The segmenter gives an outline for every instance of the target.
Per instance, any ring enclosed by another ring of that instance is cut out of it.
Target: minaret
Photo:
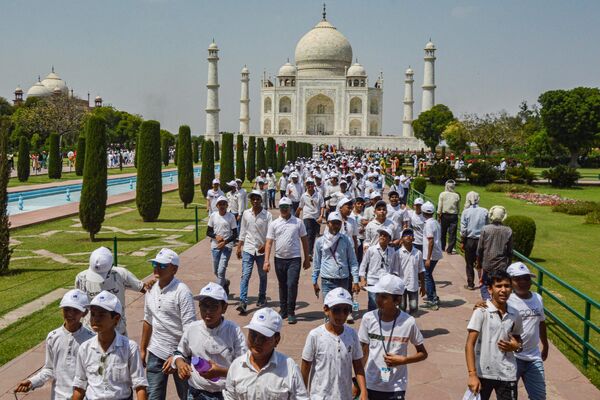
[[[412,137],[414,136],[412,124],[413,118],[413,107],[414,103],[413,96],[413,86],[414,78],[413,80],[414,71],[409,67],[405,73],[405,81],[404,108],[403,125],[403,129],[402,136],[406,138]]]
[[[241,87],[240,110],[240,124],[239,133],[245,135],[249,134],[249,123],[250,119],[249,114],[249,72],[248,68],[244,66],[241,72]]]
[[[217,63],[219,59],[218,54],[219,49],[214,41],[208,46],[208,74],[207,89],[206,118],[206,128],[205,135],[206,139],[218,140],[219,126],[219,112],[218,91],[219,87],[218,80],[218,74]]]
[[[435,98],[434,94],[436,86],[435,85],[435,79],[434,64],[436,59],[435,55],[436,47],[430,40],[425,46],[424,69],[424,82],[422,87],[423,91],[421,112],[429,110],[435,105]]]

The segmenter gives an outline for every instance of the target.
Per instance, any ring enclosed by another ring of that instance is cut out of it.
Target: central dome
[[[298,77],[338,77],[345,76],[345,69],[351,65],[353,52],[350,43],[345,36],[341,33],[327,20],[323,19],[312,29],[301,38],[296,47],[295,52],[295,59],[298,70]]]

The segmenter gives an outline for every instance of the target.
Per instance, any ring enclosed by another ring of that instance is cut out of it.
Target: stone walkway
[[[477,293],[463,289],[464,262],[461,256],[445,256],[436,269],[438,292],[442,300],[442,308],[438,311],[421,311],[417,319],[418,324],[424,335],[429,357],[426,361],[409,366],[409,387],[407,399],[457,400],[461,398],[466,388],[467,377],[464,354],[464,345],[466,337],[466,326],[472,311],[472,306],[478,299]],[[548,400],[600,399],[600,392],[552,345],[549,358],[545,365],[548,385]],[[303,271],[301,275],[297,315],[300,322],[294,326],[284,325],[281,342],[278,349],[300,362],[300,357],[307,333],[322,322],[321,300],[315,299],[310,282],[310,271]],[[12,390],[18,381],[32,374],[42,366],[44,361],[44,342],[0,368],[0,400],[15,399]],[[213,278],[208,240],[204,240],[181,255],[182,265],[177,276],[188,284],[194,293]],[[127,313],[131,337],[139,343],[143,313],[143,295],[127,292]],[[242,263],[232,256],[227,276],[231,279],[233,299],[237,298]],[[226,316],[241,325],[246,325],[255,309],[253,302],[249,307],[250,316],[240,317],[234,309],[235,300],[231,300]],[[268,292],[270,306],[277,307],[277,283],[274,273],[270,273]],[[50,384],[19,398],[36,399],[49,399]],[[258,280],[255,271],[250,286],[250,296],[257,296]],[[362,307],[366,307],[366,294],[362,292],[359,299]],[[170,388],[169,399],[176,399],[174,388]],[[525,400],[526,396],[521,387],[520,398]],[[256,297],[250,297],[251,302],[256,301]],[[353,327],[358,328],[360,320]]]

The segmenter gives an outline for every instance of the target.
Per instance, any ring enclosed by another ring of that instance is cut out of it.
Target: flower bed
[[[523,200],[531,204],[546,206],[555,206],[561,204],[573,204],[577,201],[573,199],[563,198],[561,196],[553,194],[533,193],[508,193],[508,196],[512,198]]]

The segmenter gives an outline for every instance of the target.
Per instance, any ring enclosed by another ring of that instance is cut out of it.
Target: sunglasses
[[[102,365],[99,366],[98,371],[97,371],[99,375],[103,376],[106,368],[106,363],[105,365],[108,356],[109,355],[105,354],[101,356],[100,361]]]
[[[160,263],[156,261],[152,261],[152,264],[153,268],[165,269],[171,264]]]
[[[291,207],[288,205],[280,205],[279,208],[282,209],[288,209]]]

